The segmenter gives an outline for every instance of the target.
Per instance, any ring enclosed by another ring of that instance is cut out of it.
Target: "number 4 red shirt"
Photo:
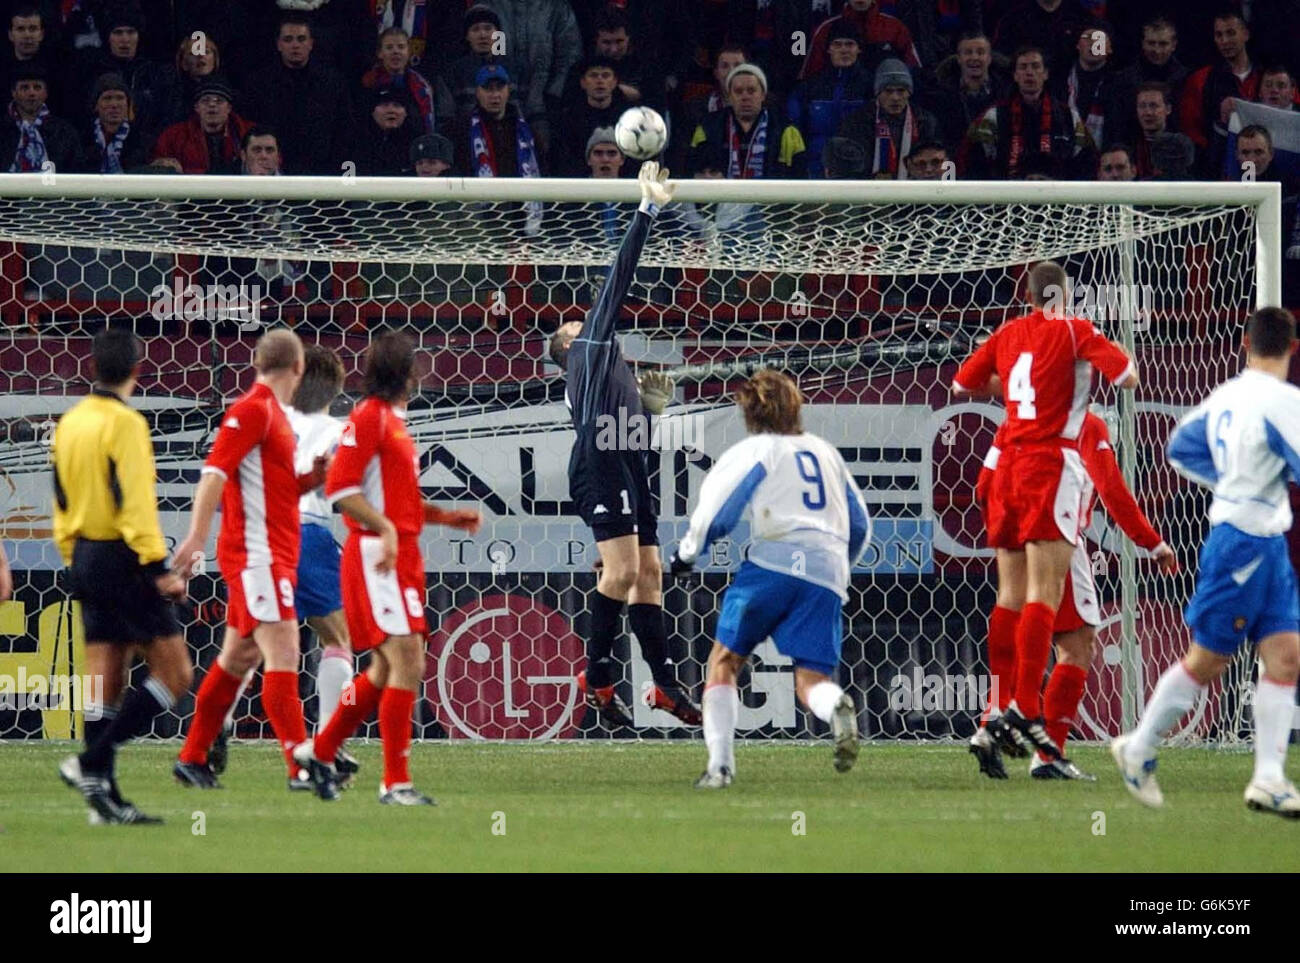
[[[418,536],[424,524],[423,497],[418,484],[418,458],[413,441],[406,429],[405,411],[380,398],[368,397],[355,407],[343,429],[335,455],[328,472],[325,489],[331,505],[351,494],[362,494],[367,502],[392,522],[399,536]],[[364,532],[368,531],[349,516],[345,516],[350,531]]]
[[[1102,335],[1089,321],[1075,318],[1050,318],[1038,310],[1001,325],[960,368],[953,383],[958,390],[978,390],[996,373],[1003,384],[1003,398],[1007,411],[1003,439],[1005,445],[1042,443],[1061,439],[1076,440],[1083,424],[1090,395],[1093,368],[1114,385],[1124,381],[1134,369],[1130,359],[1120,347]]]

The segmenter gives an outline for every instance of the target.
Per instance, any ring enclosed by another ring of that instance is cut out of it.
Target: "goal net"
[[[79,737],[84,637],[51,540],[48,447],[55,418],[88,389],[90,336],[104,324],[131,325],[148,349],[136,404],[153,429],[164,531],[171,545],[185,532],[193,485],[223,408],[251,383],[250,347],[266,326],[283,325],[339,351],[350,377],[334,412],[343,416],[357,395],[360,357],[373,331],[398,326],[419,342],[420,387],[409,417],[428,498],[482,508],[486,522],[477,538],[431,528],[423,535],[431,632],[415,731],[425,739],[686,738],[690,732],[640,700],[650,674],[628,629],[619,640],[620,688],[638,728],[612,731],[584,709],[575,686],[595,581],[593,540],[569,505],[565,467],[572,438],[558,371],[545,360],[546,339],[559,322],[585,316],[637,200],[632,181],[225,178],[0,175],[1,534],[15,570],[16,596],[0,608],[0,737]],[[1144,383],[1135,398],[1094,390],[1141,504],[1184,563],[1178,576],[1161,578],[1098,509],[1087,538],[1105,614],[1076,737],[1099,740],[1133,721],[1160,672],[1185,649],[1181,609],[1192,589],[1207,497],[1169,470],[1162,451],[1175,418],[1238,368],[1241,323],[1256,303],[1277,303],[1280,204],[1275,185],[684,181],[654,229],[623,312],[622,348],[634,365],[676,373],[678,395],[658,426],[652,465],[663,546],[680,537],[707,467],[745,432],[728,395],[747,371],[776,365],[795,375],[808,400],[804,426],[836,443],[868,497],[875,538],[852,578],[840,675],[856,702],[867,739],[943,739],[969,735],[989,687],[983,644],[996,580],[972,494],[979,464],[1002,414],[997,404],[951,397],[951,375],[981,335],[1023,310],[1023,279],[1032,262],[1053,257],[1068,269],[1075,310],[1135,351]],[[682,682],[698,694],[725,587],[744,555],[743,523],[694,576],[664,585],[671,647]],[[751,738],[810,737],[825,729],[794,701],[793,666],[765,642],[741,680],[740,729]],[[1252,663],[1244,655],[1183,726],[1183,739],[1233,743],[1246,735]],[[219,651],[225,590],[212,565],[192,582],[185,634],[202,673]],[[239,737],[269,737],[256,677],[235,709]],[[182,734],[193,705],[188,697],[153,727],[157,737]],[[304,632],[303,695],[312,720],[317,650]]]

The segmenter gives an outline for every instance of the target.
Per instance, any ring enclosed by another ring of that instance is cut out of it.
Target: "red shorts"
[[[259,623],[273,623],[283,621],[298,622],[295,604],[296,568],[272,564],[273,565],[238,569],[220,568],[227,587],[227,603],[226,622],[244,638],[250,637]]]
[[[985,510],[988,546],[1019,551],[1027,542],[1064,540],[1077,545],[1088,477],[1076,450],[1051,446],[1026,448],[1011,446],[1002,451],[990,484]]]
[[[425,615],[425,570],[417,539],[413,537],[399,537],[398,556],[394,569],[382,574],[374,568],[381,554],[381,539],[377,536],[351,532],[343,549],[340,570],[342,600],[353,649],[362,651],[375,647],[391,636],[414,635],[427,636],[428,627]]]
[[[1053,629],[1053,634],[1075,631],[1085,626],[1097,627],[1101,621],[1099,604],[1090,556],[1087,550],[1085,539],[1080,539],[1071,558],[1071,565]]]

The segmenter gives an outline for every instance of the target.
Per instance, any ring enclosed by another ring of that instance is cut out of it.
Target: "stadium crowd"
[[[648,104],[667,116],[672,134],[665,162],[680,175],[722,178],[1256,179],[1283,183],[1288,274],[1300,267],[1300,0],[1256,0],[1241,7],[1186,0],[486,0],[7,0],[0,74],[10,98],[0,130],[0,170],[118,172],[611,177],[635,175],[613,142],[614,123],[630,104]]]

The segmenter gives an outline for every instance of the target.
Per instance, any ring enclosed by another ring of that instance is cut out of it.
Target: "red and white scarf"
[[[1013,176],[1018,172],[1020,163],[1025,152],[1024,131],[1024,102],[1021,95],[1017,94],[1011,98],[1009,109],[1010,119],[1010,139],[1007,168],[1008,175]],[[1039,136],[1038,153],[1051,156],[1051,101],[1047,92],[1043,91],[1041,98],[1041,108],[1039,124]]]
[[[919,126],[910,105],[906,108],[902,125],[901,144],[895,141],[886,113],[876,104],[875,133],[872,174],[886,173],[899,179],[907,179],[906,165],[899,162],[909,154],[914,143],[919,140]]]

